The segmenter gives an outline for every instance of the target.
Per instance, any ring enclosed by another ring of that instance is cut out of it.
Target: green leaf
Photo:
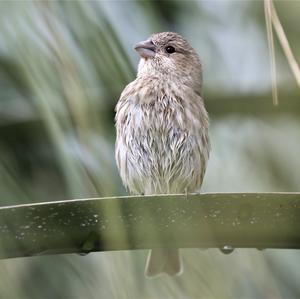
[[[296,228],[300,227],[300,193],[218,193],[214,194],[190,194],[114,197],[71,200],[0,207],[0,258],[18,257],[45,254],[72,253],[86,253],[92,251],[129,250],[163,247],[196,248],[208,248],[212,247],[227,248],[300,248],[300,231]]]

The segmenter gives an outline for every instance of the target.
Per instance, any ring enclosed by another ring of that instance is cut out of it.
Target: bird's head
[[[162,80],[169,80],[178,81],[200,90],[201,89],[202,75],[202,70],[200,61],[198,55],[188,42],[183,37],[176,33],[172,32],[163,32],[154,34],[148,39],[145,41],[138,43],[134,48],[139,54],[141,58],[139,63],[138,72],[138,76],[154,76],[158,77]]]

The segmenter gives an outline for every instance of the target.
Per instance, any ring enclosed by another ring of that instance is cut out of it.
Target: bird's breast
[[[135,103],[132,107],[130,114],[132,123],[137,129],[152,129],[158,133],[162,133],[171,127],[181,128],[184,129],[184,108],[181,99],[177,99],[167,95],[164,95],[160,97],[151,98],[147,99],[140,103]]]
[[[202,151],[206,129],[201,114],[201,100],[197,102],[198,107],[193,106],[194,99],[189,99],[161,90],[154,92],[150,89],[148,93],[141,93],[127,98],[118,104],[116,120],[117,132],[116,153],[117,163],[124,183],[134,192],[147,193],[183,192],[185,187],[194,190],[201,182],[203,166]]]

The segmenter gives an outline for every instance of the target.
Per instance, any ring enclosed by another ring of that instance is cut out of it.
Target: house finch
[[[209,118],[202,98],[202,67],[197,54],[187,41],[177,33],[169,32],[163,32],[152,35],[148,40],[136,44],[135,49],[141,57],[138,68],[137,78],[125,87],[116,106],[116,162],[124,185],[132,194],[163,194],[193,192],[199,189],[202,183],[210,150],[208,135]],[[148,257],[145,273],[150,277],[164,272],[170,275],[180,274],[182,267],[178,249],[166,249],[162,248],[151,250]]]

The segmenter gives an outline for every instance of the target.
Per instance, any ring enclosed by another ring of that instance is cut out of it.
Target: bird
[[[204,105],[202,93],[202,66],[198,55],[188,41],[177,32],[159,32],[151,35],[147,40],[137,43],[134,48],[140,56],[136,79],[127,85],[122,92],[115,108],[115,124],[116,130],[115,157],[118,170],[124,186],[132,194],[144,195],[190,193],[196,192],[201,187],[210,153],[209,128],[209,117]],[[146,264],[145,275],[150,278],[165,273],[172,276],[181,274],[183,269],[181,259],[178,248],[158,248],[150,250]]]

